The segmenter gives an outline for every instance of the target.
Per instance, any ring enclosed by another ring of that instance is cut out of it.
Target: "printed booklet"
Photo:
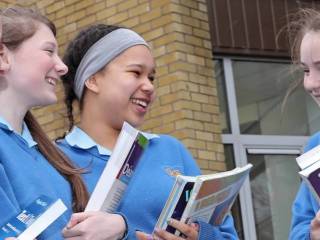
[[[61,199],[55,200],[52,199],[47,196],[41,195],[34,201],[30,204],[20,213],[16,216],[10,219],[6,224],[1,227],[0,232],[0,239],[4,239],[8,237],[17,237],[18,240],[32,240],[34,239],[51,224],[67,210],[67,208],[64,204]]]
[[[105,211],[110,213],[115,211],[127,186],[128,185],[136,167],[143,152],[147,146],[148,140],[141,132],[125,122],[124,123],[122,129],[116,142],[115,146],[108,162],[102,173],[92,194],[86,207],[85,211]]]
[[[157,229],[163,229],[176,235],[180,235],[180,232],[170,226],[168,226],[167,221],[172,218],[188,223],[199,220],[215,225],[221,224],[224,220],[237,196],[239,191],[245,180],[249,174],[252,164],[248,164],[243,167],[238,167],[230,171],[205,175],[201,175],[193,177],[188,176],[178,175],[164,208],[163,209],[155,227]]]
[[[301,170],[299,174],[304,181],[308,186],[310,190],[314,195],[314,196],[318,201],[320,204],[320,145],[306,152],[300,156],[296,158],[296,160]]]

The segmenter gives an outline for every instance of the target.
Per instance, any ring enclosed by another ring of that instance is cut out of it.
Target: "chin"
[[[57,98],[56,96],[54,97],[50,97],[49,99],[49,97],[45,99],[41,99],[37,105],[40,106],[44,107],[48,105],[51,105],[57,103]]]

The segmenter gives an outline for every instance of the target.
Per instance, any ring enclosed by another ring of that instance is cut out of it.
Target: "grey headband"
[[[107,64],[119,55],[124,51],[129,48],[136,45],[144,45],[149,47],[143,38],[135,32],[128,29],[121,28],[111,32],[102,38],[90,47],[82,59],[77,69],[74,82],[74,90],[79,101],[82,97],[85,81],[100,70]]]

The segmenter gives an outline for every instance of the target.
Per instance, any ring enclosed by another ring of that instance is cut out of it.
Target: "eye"
[[[304,75],[309,76],[310,72],[310,70],[306,68],[303,68]]]
[[[133,73],[136,77],[140,76],[141,72],[140,74],[140,71],[136,70],[132,70],[131,73]]]
[[[48,53],[49,55],[53,55],[54,54],[54,50],[52,49],[45,49],[44,51]]]

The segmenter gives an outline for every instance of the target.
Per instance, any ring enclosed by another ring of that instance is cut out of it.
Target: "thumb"
[[[152,235],[148,234],[145,233],[140,231],[136,231],[136,236],[138,240],[151,240],[153,239]]]
[[[79,223],[83,221],[93,215],[93,212],[79,212],[81,213],[76,213],[72,214],[72,215],[66,227],[68,228],[66,229],[69,229],[73,227]]]

